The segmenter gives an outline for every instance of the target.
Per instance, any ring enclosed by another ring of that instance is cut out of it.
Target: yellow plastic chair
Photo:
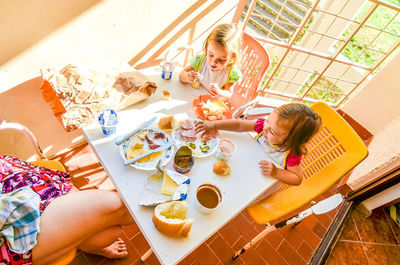
[[[66,265],[71,263],[75,257],[76,253],[76,250],[73,250],[71,251],[54,261],[48,264],[49,265]]]
[[[49,169],[62,171],[66,172],[65,168],[61,162],[54,160],[48,160],[45,156],[36,139],[36,138],[30,130],[24,126],[20,124],[16,123],[7,123],[6,121],[2,121],[0,125],[0,130],[9,130],[22,133],[28,140],[32,145],[36,153],[39,158],[39,160],[29,162],[32,164],[44,167]],[[71,251],[49,264],[52,265],[66,265],[70,263],[74,258],[76,254],[76,250],[71,250]]]
[[[347,122],[335,111],[326,104],[322,102],[317,102],[310,107],[321,116],[323,125],[319,132],[307,143],[308,154],[303,157],[301,164],[303,168],[303,180],[300,186],[296,186],[284,185],[280,190],[257,203],[247,208],[250,217],[258,224],[267,224],[267,228],[252,240],[250,245],[254,245],[260,239],[267,234],[270,226],[268,223],[294,211],[305,205],[326,191],[334,184],[363,160],[369,154],[366,146],[362,140]]]

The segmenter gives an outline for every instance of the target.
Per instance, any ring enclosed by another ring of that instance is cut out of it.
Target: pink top
[[[289,153],[286,159],[286,167],[290,166],[289,167],[297,165],[301,163],[302,155],[296,156],[294,153],[290,152]],[[255,123],[254,129],[258,134],[262,132],[263,130],[265,119],[263,118],[261,118],[256,120],[256,125]]]

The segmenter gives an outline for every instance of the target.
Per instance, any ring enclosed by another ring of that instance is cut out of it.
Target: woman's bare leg
[[[130,224],[132,220],[123,203],[116,192],[96,190],[86,190],[88,191],[73,192],[55,199],[46,209],[41,216],[40,223],[40,227],[41,231],[38,236],[38,244],[33,248],[32,252],[33,262],[36,264],[44,264],[48,263],[69,251],[77,248],[86,241],[93,246],[97,244],[100,246],[100,242],[96,243],[97,233],[104,233],[104,236],[110,236],[110,238],[104,238],[100,240],[103,242],[112,242],[116,240],[114,232],[107,232],[108,229],[115,231],[112,227]]]
[[[98,233],[82,243],[77,248],[84,252],[103,256],[109,258],[125,258],[128,254],[126,245],[122,239],[119,239],[123,229],[119,226],[114,226]]]

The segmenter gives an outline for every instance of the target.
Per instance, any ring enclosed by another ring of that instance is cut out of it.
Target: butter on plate
[[[139,200],[139,205],[148,206],[154,206],[159,204],[165,202],[173,200],[182,200],[186,199],[188,193],[190,181],[189,177],[169,169],[164,169],[163,179],[162,183],[158,178],[154,178],[154,176],[149,176],[145,182],[143,191],[141,196]]]
[[[178,185],[176,182],[175,182],[164,172],[163,181],[160,193],[164,195],[171,196],[174,194],[176,189],[177,189]]]

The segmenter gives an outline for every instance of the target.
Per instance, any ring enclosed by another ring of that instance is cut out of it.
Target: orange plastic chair
[[[31,161],[30,163],[36,165],[44,167],[55,170],[66,172],[65,168],[61,162],[54,160],[48,160],[45,156],[36,139],[36,138],[30,130],[24,126],[20,124],[16,123],[8,123],[4,120],[0,125],[0,130],[10,130],[20,132],[27,138],[32,145],[37,155],[40,159],[35,161]],[[49,264],[51,265],[65,265],[70,263],[74,258],[76,254],[76,250],[72,250],[61,257]]]
[[[243,36],[239,59],[236,63],[242,74],[242,79],[240,83],[236,83],[232,88],[232,95],[230,99],[224,100],[231,109],[224,114],[230,115],[235,112],[238,108],[255,99],[263,78],[270,65],[270,59],[268,54],[264,47],[260,43],[247,33],[243,33]],[[202,101],[201,98],[212,97],[208,95],[203,95],[192,102],[195,109],[198,105],[199,101]],[[244,110],[238,110],[237,117]],[[204,118],[201,114],[195,113],[199,116]]]
[[[303,168],[303,180],[300,186],[296,186],[284,185],[280,190],[257,203],[247,208],[250,217],[258,224],[267,224],[267,228],[252,240],[250,245],[254,245],[256,240],[257,241],[268,233],[270,225],[268,223],[294,211],[305,205],[326,191],[334,184],[363,160],[368,154],[368,150],[363,141],[346,121],[335,111],[326,104],[322,102],[317,102],[310,107],[321,116],[323,125],[319,132],[311,139],[307,145],[308,153],[303,158],[301,164]]]
[[[234,85],[230,102],[234,110],[256,98],[257,94],[262,82],[264,76],[270,65],[270,59],[268,54],[264,47],[260,43],[247,33],[243,33],[243,38],[241,50],[240,55],[240,61],[238,62],[238,66],[241,71],[243,76],[241,82]]]

